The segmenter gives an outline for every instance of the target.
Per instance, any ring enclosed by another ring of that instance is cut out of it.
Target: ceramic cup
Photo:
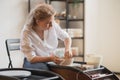
[[[98,55],[90,55],[86,57],[86,60],[87,64],[94,65],[94,68],[99,68],[102,62],[102,56]]]
[[[65,66],[72,66],[74,59],[75,58],[67,58],[63,60],[60,64],[60,65]]]

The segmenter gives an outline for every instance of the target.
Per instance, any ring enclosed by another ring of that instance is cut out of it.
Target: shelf
[[[83,70],[83,73],[87,75],[87,76],[91,78],[91,80],[118,80],[117,76],[115,75],[113,75],[115,74],[106,68],[102,66],[98,68],[89,69],[85,70]]]
[[[84,39],[84,37],[70,37],[73,39]]]
[[[84,21],[84,19],[69,19],[68,17],[68,21]],[[63,20],[67,20],[66,17],[55,17],[56,19]]]
[[[84,39],[84,37],[72,37],[72,39]],[[58,40],[60,40],[59,38]]]
[[[67,1],[65,0],[48,0],[51,1]]]
[[[84,3],[84,0],[79,0],[81,1],[77,1],[76,3]],[[52,1],[62,1],[66,2],[66,0],[49,0]],[[69,0],[68,3],[73,3],[74,4],[76,2],[72,1]]]
[[[74,63],[83,64],[88,64],[86,62],[74,61],[72,62]]]
[[[72,57],[84,57],[84,55],[75,55]]]
[[[101,67],[99,68],[91,69],[83,71],[83,72],[87,72],[94,71],[103,70],[104,68],[105,67]]]
[[[84,1],[77,1],[76,3],[84,3]],[[76,2],[71,1],[67,2],[73,4]]]
[[[60,20],[67,20],[64,18],[57,18]]]
[[[66,20],[66,17],[59,16],[55,16],[56,19],[62,20]]]
[[[91,79],[94,80],[107,77],[114,75],[112,73],[110,74],[100,74],[101,76],[93,78]]]
[[[70,21],[84,21],[84,19],[67,19]]]

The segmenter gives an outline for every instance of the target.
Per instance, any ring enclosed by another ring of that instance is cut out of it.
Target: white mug
[[[98,55],[94,55],[90,54],[92,55],[86,56],[86,60],[87,64],[93,65],[95,69],[96,68],[99,68],[102,62],[102,56]]]

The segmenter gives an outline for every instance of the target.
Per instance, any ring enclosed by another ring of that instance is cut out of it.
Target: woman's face
[[[43,20],[37,20],[37,24],[40,29],[43,30],[48,30],[51,26],[52,28],[52,21],[54,20],[54,16],[52,16],[48,18]]]

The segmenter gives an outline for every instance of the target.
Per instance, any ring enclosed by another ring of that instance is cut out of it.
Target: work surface
[[[64,80],[119,80],[117,76],[112,72],[105,67],[103,66],[98,67],[100,68],[86,69],[85,67],[79,66],[67,66],[53,65],[49,65],[51,71],[55,72],[55,73],[59,74],[64,78],[66,79]]]

